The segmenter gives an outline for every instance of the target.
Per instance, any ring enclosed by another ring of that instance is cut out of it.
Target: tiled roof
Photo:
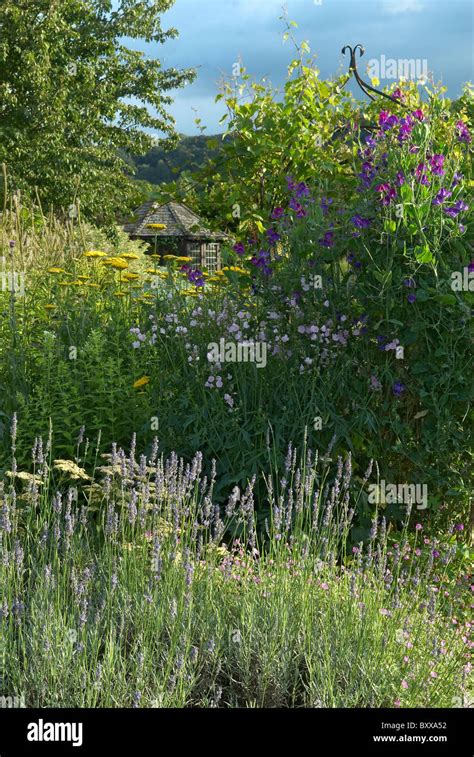
[[[226,240],[230,238],[224,232],[214,232],[207,228],[199,216],[183,204],[172,202],[160,205],[154,201],[147,201],[134,211],[135,221],[124,225],[124,230],[132,236],[159,238],[182,237],[189,239]],[[160,230],[147,228],[149,224],[164,224],[167,228]]]

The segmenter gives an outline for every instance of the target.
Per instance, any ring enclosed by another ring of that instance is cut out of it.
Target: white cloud
[[[412,12],[418,12],[423,10],[424,6],[421,0],[383,0],[383,9],[389,13],[395,15]]]

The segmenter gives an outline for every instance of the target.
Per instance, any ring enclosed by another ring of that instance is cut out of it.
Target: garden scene
[[[182,137],[168,112],[176,92],[199,81],[199,61],[187,55],[189,68],[168,67],[161,52],[181,41],[166,19],[172,0],[32,0],[22,3],[0,1],[0,163],[0,696],[5,707],[49,708],[466,708],[472,706],[472,333],[471,314],[474,289],[473,158],[474,108],[470,71],[454,97],[437,77],[375,72],[362,46],[344,47],[341,67],[322,77],[317,47],[280,7],[273,9],[285,58],[281,88],[256,75],[237,56],[213,94],[220,116],[220,132],[208,137],[199,115],[194,122],[199,136]],[[150,43],[151,56],[138,50],[140,39]],[[355,37],[345,28],[341,45]]]

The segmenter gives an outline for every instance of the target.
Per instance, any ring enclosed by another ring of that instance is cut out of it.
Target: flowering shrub
[[[195,267],[190,260],[168,253],[164,269],[137,248],[101,249],[98,244],[61,258],[48,259],[47,245],[38,271],[32,265],[24,301],[11,307],[7,291],[0,294],[9,317],[1,322],[3,406],[3,439],[13,411],[19,414],[19,456],[27,462],[32,434],[40,435],[51,419],[55,429],[55,447],[60,457],[73,454],[73,435],[84,424],[90,436],[102,431],[102,444],[125,443],[132,423],[143,443],[149,444],[158,429],[164,449],[191,457],[197,448],[217,460],[216,496],[222,501],[234,485],[244,485],[257,471],[267,468],[272,455],[281,463],[288,439],[301,439],[305,426],[312,443],[322,448],[335,438],[334,453],[354,452],[361,471],[375,458],[383,478],[394,483],[421,482],[428,486],[428,507],[424,517],[441,523],[448,512],[466,516],[468,505],[469,442],[466,429],[471,397],[469,315],[472,291],[453,286],[452,275],[470,271],[472,253],[471,168],[471,134],[468,99],[461,99],[456,112],[434,91],[428,104],[421,102],[412,84],[392,90],[400,105],[369,105],[363,115],[333,87],[327,95],[335,98],[333,111],[321,112],[326,154],[312,156],[306,167],[302,154],[286,162],[283,176],[274,166],[266,221],[261,208],[258,222],[242,221],[243,234],[225,254],[224,269],[211,274]],[[373,506],[362,496],[355,523],[367,537]],[[23,254],[21,238],[15,242],[19,219],[14,217],[8,230],[14,243],[9,255],[16,266]],[[404,510],[396,503],[386,503],[388,519],[399,523]],[[269,506],[264,489],[255,492],[262,519]],[[256,94],[255,114],[270,105]],[[280,130],[288,116],[275,104]],[[290,97],[293,107],[298,100],[296,85]],[[319,113],[312,112],[316,131]]]

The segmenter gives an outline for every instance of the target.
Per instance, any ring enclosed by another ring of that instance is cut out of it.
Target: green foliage
[[[11,188],[33,196],[36,190],[45,207],[65,208],[80,203],[83,213],[102,222],[135,206],[142,190],[127,177],[125,163],[119,151],[141,154],[151,147],[151,137],[142,130],[150,127],[163,134],[163,143],[173,144],[177,138],[172,119],[164,109],[171,101],[167,92],[193,80],[194,72],[190,70],[165,69],[159,59],[152,59],[126,46],[122,38],[141,38],[161,44],[178,35],[176,29],[162,30],[159,15],[170,8],[172,0],[139,0],[133,3],[123,0],[114,8],[109,0],[28,0],[24,2],[2,0],[0,7],[0,112],[1,119],[0,161],[8,165]]]

